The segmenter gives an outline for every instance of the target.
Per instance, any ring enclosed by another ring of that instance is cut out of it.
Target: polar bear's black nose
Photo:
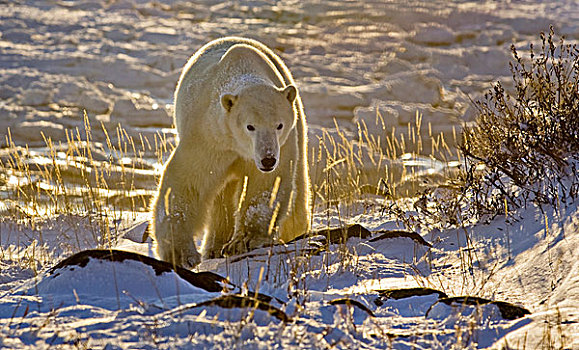
[[[266,157],[261,160],[261,164],[263,165],[265,171],[266,170],[270,170],[275,166],[276,162],[276,158],[272,157]]]

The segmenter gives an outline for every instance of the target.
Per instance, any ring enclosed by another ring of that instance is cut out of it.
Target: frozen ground
[[[320,252],[326,241],[320,237],[224,260],[207,260],[199,269],[228,277],[232,284],[216,282],[206,275],[190,277],[129,258],[116,261],[95,258],[53,268],[64,259],[87,248],[114,248],[152,256],[150,242],[141,243],[147,214],[134,212],[147,204],[132,204],[133,212],[109,211],[109,227],[101,227],[100,210],[43,216],[36,202],[19,203],[13,195],[20,190],[25,200],[30,188],[48,186],[38,171],[32,178],[17,172],[0,174],[0,348],[271,348],[365,348],[426,349],[508,347],[579,349],[579,218],[576,204],[558,210],[531,207],[461,229],[422,229],[417,233],[433,247],[407,237],[377,238],[403,228],[383,211],[384,200],[370,195],[361,201],[331,209],[316,207],[315,229],[358,223],[375,233],[368,237],[349,239],[346,245],[336,243]],[[119,123],[142,144],[171,141],[171,96],[183,63],[196,49],[209,40],[226,35],[245,35],[261,40],[279,53],[296,77],[305,105],[314,147],[323,127],[335,133],[333,117],[345,131],[355,131],[355,122],[364,122],[372,134],[396,133],[411,138],[407,123],[415,121],[417,111],[422,114],[423,150],[427,154],[440,132],[452,148],[454,128],[474,118],[468,98],[478,99],[497,79],[509,86],[509,44],[526,49],[550,24],[572,41],[579,39],[579,8],[575,1],[362,1],[281,2],[132,0],[104,1],[0,1],[0,143],[6,147],[7,128],[15,145],[27,156],[26,164],[43,164],[45,173],[72,159],[65,152],[67,132],[86,134],[83,110],[92,126],[91,167],[79,157],[58,175],[76,185],[84,172],[100,167],[113,208],[126,209],[125,199],[148,198],[159,169],[154,146],[147,149],[140,164],[117,153],[105,153],[107,138],[99,125],[113,131]],[[504,314],[497,303],[470,307],[453,298],[463,296],[508,302],[531,311],[529,315]],[[439,293],[403,297],[390,289],[430,287],[450,297],[443,302]],[[61,151],[52,158],[43,153],[46,145],[40,130]],[[427,161],[418,166],[441,174],[445,169],[439,162]],[[123,166],[139,167],[126,180]],[[0,148],[0,161],[9,159],[11,152]],[[124,137],[110,133],[112,145]],[[222,299],[233,293],[244,295],[238,299]],[[376,112],[383,116],[384,124],[376,123]],[[227,291],[217,291],[207,286],[219,285]]]
[[[509,79],[509,46],[513,43],[525,48],[552,24],[558,32],[573,40],[579,39],[579,9],[574,1],[319,1],[225,1],[117,0],[35,1],[14,0],[0,2],[0,131],[9,127],[16,144],[44,145],[40,130],[47,136],[59,140],[65,139],[65,130],[83,127],[81,111],[86,110],[94,126],[102,121],[110,130],[120,122],[132,136],[140,132],[148,136],[171,126],[170,104],[180,69],[194,51],[209,40],[226,35],[253,36],[276,50],[286,62],[295,76],[302,93],[310,125],[332,127],[334,117],[344,126],[352,129],[357,121],[364,121],[373,133],[383,134],[382,125],[376,123],[376,109],[382,114],[388,133],[397,126],[396,133],[405,133],[408,122],[414,122],[417,110],[423,114],[423,131],[436,135],[443,132],[448,143],[454,143],[452,128],[472,119],[468,96],[475,100],[495,81]],[[95,132],[95,137],[102,140],[103,134]]]
[[[80,243],[72,250],[93,246],[84,217],[57,217],[38,222],[35,231],[19,228],[15,223],[5,222],[0,226],[3,251],[0,315],[0,344],[4,348],[48,348],[52,346],[90,348],[274,348],[362,348],[429,349],[507,347],[516,349],[551,344],[554,348],[577,349],[579,288],[579,219],[575,205],[559,211],[531,207],[511,214],[506,223],[503,217],[462,230],[436,230],[420,233],[432,246],[407,237],[384,238],[379,233],[363,238],[350,238],[346,245],[332,244],[329,252],[315,253],[324,242],[323,236],[282,246],[254,251],[245,256],[205,261],[200,268],[229,278],[230,284],[199,277],[200,282],[182,277],[170,269],[163,272],[136,260],[112,261],[94,258],[38,271],[21,263],[23,257],[34,255],[48,259],[55,265],[70,247],[72,230]],[[134,242],[142,237],[144,225],[134,225],[122,233],[117,249],[150,254],[150,244]],[[373,231],[392,232],[398,225],[378,215],[360,215],[351,218]],[[497,301],[506,301],[524,308],[511,310],[499,304],[464,305],[461,296],[475,296]],[[423,296],[388,291],[426,286],[443,293],[428,291]],[[334,213],[316,215],[316,227],[325,227],[327,218],[335,221],[340,216]],[[223,296],[234,293],[249,296],[245,302],[223,302]],[[256,292],[272,297],[269,301],[255,302]],[[37,237],[41,231],[42,239],[23,242],[24,237]]]

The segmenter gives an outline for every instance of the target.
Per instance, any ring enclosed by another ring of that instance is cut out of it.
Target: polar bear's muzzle
[[[278,162],[278,157],[279,151],[277,152],[273,151],[267,151],[261,154],[257,153],[254,159],[256,165],[261,172],[268,173],[276,169]]]
[[[280,149],[279,144],[276,133],[258,133],[256,141],[254,144],[254,160],[256,165],[259,170],[265,173],[268,173],[276,169],[278,163]]]
[[[277,163],[277,159],[275,157],[269,156],[268,157],[262,158],[260,163],[259,169],[264,172],[269,172],[273,171],[276,167]]]

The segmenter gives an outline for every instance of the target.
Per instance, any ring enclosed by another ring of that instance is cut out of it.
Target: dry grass
[[[136,142],[119,124],[112,136],[102,124],[100,132],[105,135],[104,142],[96,142],[92,136],[93,130],[85,113],[83,132],[77,129],[66,133],[66,142],[60,142],[44,137],[45,147],[36,149],[14,145],[9,130],[5,140],[8,147],[0,151],[0,187],[4,201],[1,220],[19,225],[19,230],[37,232],[37,237],[27,237],[27,242],[43,242],[42,231],[35,228],[49,218],[59,217],[64,228],[78,226],[80,221],[98,247],[113,247],[116,243],[118,226],[122,220],[148,210],[148,203],[155,190],[157,170],[153,164],[171,149],[172,145],[159,134],[152,142],[142,137]],[[9,252],[2,250],[2,255],[16,256],[15,252]],[[71,243],[80,238],[70,237]],[[45,263],[46,259],[39,256],[39,260]],[[82,248],[79,244],[73,252]],[[25,257],[31,254],[21,252]]]

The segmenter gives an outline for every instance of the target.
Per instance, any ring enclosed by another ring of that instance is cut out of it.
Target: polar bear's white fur
[[[308,231],[310,227],[310,189],[307,160],[307,129],[302,103],[289,70],[277,55],[261,43],[246,38],[226,37],[209,43],[196,52],[184,67],[176,90],[174,119],[180,141],[166,164],[153,205],[152,227],[159,257],[180,266],[194,267],[202,260],[195,243],[195,237],[203,237],[202,258],[211,258],[240,253],[278,240],[287,241]]]

